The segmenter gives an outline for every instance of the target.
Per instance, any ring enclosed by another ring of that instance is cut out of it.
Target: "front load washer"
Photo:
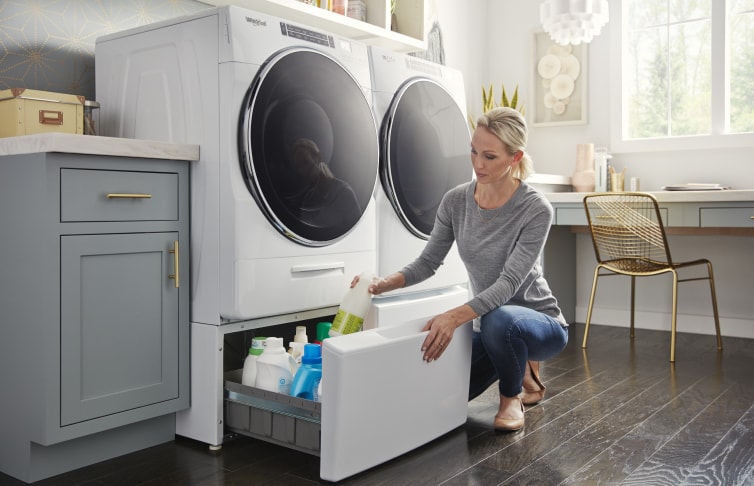
[[[191,322],[215,325],[338,305],[353,276],[376,268],[376,214],[373,196],[379,164],[377,127],[371,107],[371,83],[367,48],[363,44],[260,13],[226,5],[195,14],[101,37],[96,42],[96,96],[101,106],[100,122],[103,135],[200,144],[200,159],[192,168]]]
[[[440,201],[448,190],[471,179],[473,172],[469,162],[470,134],[466,116],[466,104],[462,73],[454,69],[407,55],[372,46],[370,52],[374,112],[380,126],[380,188],[375,191],[377,210],[377,273],[383,277],[398,270],[420,254],[432,230]],[[419,284],[392,292],[383,298],[400,294],[442,289],[467,283],[468,277],[454,245],[441,266],[433,277]]]

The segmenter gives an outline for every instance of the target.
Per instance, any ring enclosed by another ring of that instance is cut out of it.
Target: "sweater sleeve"
[[[435,219],[434,226],[427,243],[418,257],[399,271],[404,275],[406,286],[414,285],[432,277],[443,262],[455,241],[452,219],[453,207],[453,199],[462,197],[463,193],[459,194],[457,188],[445,194],[441,200]]]

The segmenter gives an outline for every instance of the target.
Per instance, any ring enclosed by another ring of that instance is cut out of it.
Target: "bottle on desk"
[[[594,192],[604,192],[608,191],[608,160],[612,158],[605,147],[599,147],[594,149],[594,171],[595,183]]]

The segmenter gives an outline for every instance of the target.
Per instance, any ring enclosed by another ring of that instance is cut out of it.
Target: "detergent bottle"
[[[296,326],[296,330],[293,341],[289,343],[289,348],[288,353],[292,355],[296,361],[298,367],[301,363],[301,357],[302,357],[305,344],[308,343],[308,337],[306,333],[306,326]]]
[[[293,377],[297,370],[295,359],[289,354],[286,351],[283,344],[283,339],[278,337],[268,337],[266,340],[266,346],[264,351],[257,360],[257,368],[256,387],[261,389],[289,395]]]
[[[264,337],[253,337],[251,345],[247,357],[245,358],[242,377],[242,384],[246,386],[256,386],[257,366],[257,360],[264,350],[266,338]]]
[[[367,289],[375,277],[372,273],[365,272],[360,274],[358,283],[346,293],[333,320],[329,333],[331,337],[357,332],[361,330],[365,318],[370,308],[372,295]]]
[[[290,395],[314,401],[319,401],[319,394],[318,389],[322,376],[322,361],[321,346],[317,344],[306,344],[304,347],[304,352],[301,365],[298,369],[292,383]]]

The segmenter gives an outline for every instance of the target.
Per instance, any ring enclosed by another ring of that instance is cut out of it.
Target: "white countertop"
[[[754,201],[754,189],[747,189],[745,190],[721,190],[699,191],[666,191],[662,190],[654,191],[645,191],[654,195],[659,202],[703,202],[748,201]],[[581,203],[585,195],[590,193],[578,192],[559,192],[555,193],[544,193],[545,197],[552,203]]]
[[[173,143],[161,141],[130,139],[60,133],[45,133],[12,137],[0,138],[0,156],[46,152],[53,152],[145,158],[195,161],[199,159],[199,145]]]

